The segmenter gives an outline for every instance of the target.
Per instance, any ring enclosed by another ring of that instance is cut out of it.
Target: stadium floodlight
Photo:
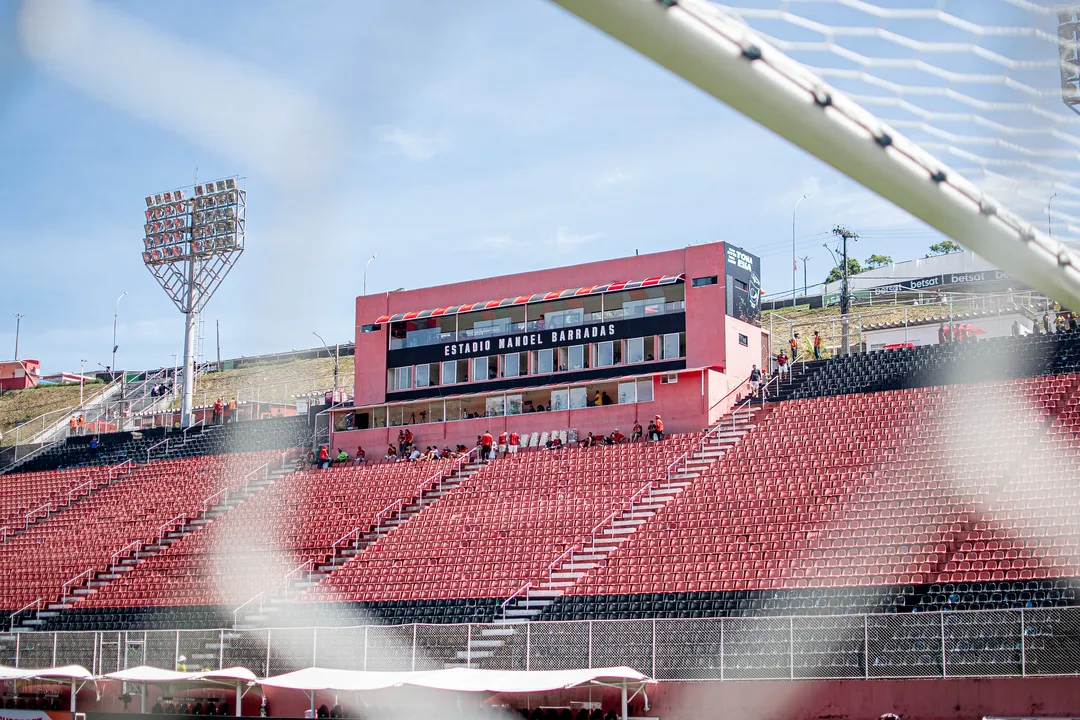
[[[881,0],[824,0],[799,4],[780,0],[744,0],[735,8],[701,0],[553,0],[561,6],[658,63],[1039,290],[1069,306],[1080,307],[1080,257],[1063,242],[1040,231],[1046,196],[1057,190],[1066,199],[1054,206],[1055,231],[1064,240],[1080,240],[1080,117],[1061,105],[1063,72],[1074,78],[1075,65],[1062,60],[1077,43],[1062,36],[1056,9],[1020,0],[941,1],[924,8],[896,8]],[[950,168],[930,152],[949,155],[962,165]],[[864,108],[874,106],[890,116],[884,121]],[[986,192],[964,176],[979,177]]]
[[[1058,11],[1058,29],[1060,44],[1060,63],[1062,99],[1066,106],[1074,112],[1080,114],[1080,47],[1080,7],[1069,9],[1062,9]]]
[[[181,423],[185,428],[191,424],[194,371],[196,319],[244,251],[246,216],[246,191],[238,185],[238,178],[233,177],[146,197],[143,262],[185,317],[184,367]]]

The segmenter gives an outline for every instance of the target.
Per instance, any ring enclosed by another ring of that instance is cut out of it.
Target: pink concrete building
[[[628,437],[636,421],[646,427],[655,415],[663,416],[667,432],[697,431],[717,421],[741,393],[752,366],[767,367],[768,339],[760,324],[760,260],[727,243],[711,243],[676,250],[413,290],[357,297],[354,407],[335,410],[332,444],[353,453],[361,445],[371,458],[380,457],[404,425],[412,428],[417,446],[473,445],[478,434],[514,430],[523,435],[563,429],[607,434],[617,427]]]

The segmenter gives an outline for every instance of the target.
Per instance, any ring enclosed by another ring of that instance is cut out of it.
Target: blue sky
[[[109,363],[114,303],[121,292],[118,367],[141,368],[169,364],[182,349],[183,319],[140,261],[143,196],[204,179],[243,174],[249,194],[247,251],[205,312],[207,357],[213,356],[213,325],[220,320],[223,358],[314,346],[313,329],[331,342],[351,340],[364,263],[373,253],[368,292],[408,288],[725,240],[763,255],[763,288],[771,294],[791,288],[791,212],[799,196],[812,193],[799,209],[799,255],[810,255],[809,283],[820,281],[831,265],[821,243],[837,222],[864,233],[856,255],[888,254],[899,260],[923,255],[938,235],[837,173],[544,0],[410,0],[318,3],[190,0],[183,4],[96,0],[62,7],[122,29],[174,58],[156,68],[123,43],[94,48],[102,33],[24,17],[14,1],[0,4],[0,155],[6,162],[0,181],[0,356],[11,356],[16,312],[24,313],[19,355],[39,358],[48,372]]]

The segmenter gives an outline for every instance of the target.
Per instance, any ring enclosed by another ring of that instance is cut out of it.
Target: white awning
[[[373,672],[338,670],[313,667],[258,681],[261,685],[310,691],[326,690],[355,691],[375,690],[406,685],[464,692],[521,693],[550,691],[592,684],[636,687],[651,681],[648,677],[628,667],[551,671],[501,671],[465,668],[412,672]]]
[[[169,670],[145,666],[139,666],[103,675],[102,679],[144,684],[185,683],[206,683],[210,684],[235,682],[239,681],[248,682],[257,680],[257,676],[248,669],[240,667],[225,668],[217,671],[189,672]]]
[[[71,665],[52,668],[19,668],[0,666],[0,681],[39,679],[37,680],[60,680],[64,681],[77,680],[90,681],[94,679],[93,674],[84,667],[76,665]]]

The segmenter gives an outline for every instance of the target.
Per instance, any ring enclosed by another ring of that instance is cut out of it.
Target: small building
[[[0,361],[0,391],[6,391],[30,388],[38,385],[40,381],[40,361],[32,359],[23,359],[25,360]]]

